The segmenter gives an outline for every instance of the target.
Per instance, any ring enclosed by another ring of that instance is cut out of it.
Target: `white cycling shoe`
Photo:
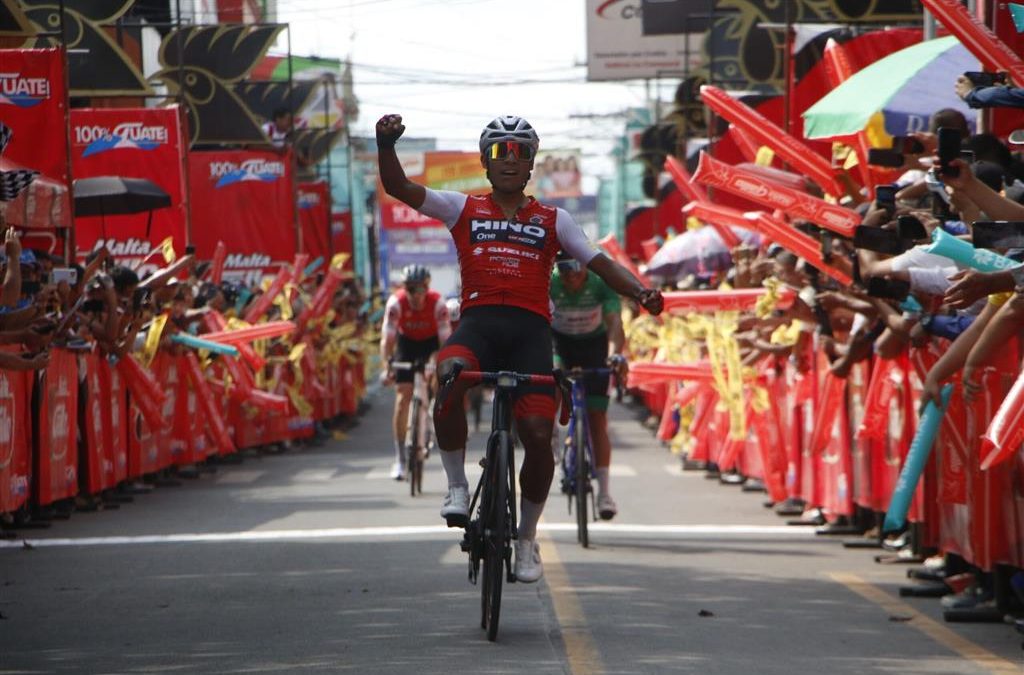
[[[469,502],[470,498],[467,486],[459,485],[449,487],[448,493],[445,497],[441,511],[441,515],[447,522],[448,527],[459,527],[464,528],[468,526],[469,520]]]
[[[526,539],[519,539],[515,545],[515,552],[514,573],[518,582],[527,583],[534,583],[543,577],[543,566],[539,551],[539,545],[536,540]]]
[[[405,474],[405,467],[404,463],[395,461],[393,464],[391,470],[390,477],[396,481],[400,481],[404,480]]]
[[[600,518],[607,521],[613,519],[617,513],[617,506],[614,500],[607,494],[599,494],[597,498],[597,508]]]

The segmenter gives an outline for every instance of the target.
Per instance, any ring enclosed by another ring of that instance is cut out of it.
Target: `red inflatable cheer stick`
[[[753,310],[762,299],[768,295],[768,290],[763,288],[750,288],[721,291],[676,291],[663,293],[665,311],[690,312],[746,311]],[[795,294],[792,289],[785,287],[779,290],[779,306],[784,309],[792,304]]]
[[[823,261],[819,245],[817,241],[774,217],[761,212],[751,213],[745,214],[749,224],[748,227],[760,233],[779,244],[788,250],[811,263],[820,270],[845,285],[851,285],[852,279],[848,274],[829,265]]]
[[[838,197],[846,193],[836,179],[834,172],[828,161],[759,113],[735,99],[722,90],[710,85],[702,85],[701,90],[701,98],[705,105],[747,133],[755,142],[772,148],[780,158],[813,180],[826,191]]]
[[[981,453],[981,470],[986,470],[1010,458],[1019,448],[1024,438],[1024,373],[1018,378],[1000,405],[982,439]]]
[[[846,380],[835,375],[830,370],[826,375],[817,403],[815,424],[812,434],[810,448],[812,454],[819,455],[826,449],[831,441],[837,421],[839,408],[843,403]]]
[[[734,125],[729,128],[727,133],[732,139],[746,162],[755,162],[757,158],[758,146],[747,132],[743,131],[739,126]]]
[[[688,381],[711,381],[713,376],[710,364],[706,362],[684,364],[672,363],[641,363],[631,364],[629,372],[627,387],[632,388],[647,384],[653,384],[679,380]]]
[[[260,356],[250,344],[244,343],[240,343],[235,346],[239,351],[245,362],[252,368],[253,372],[259,372],[266,364],[266,360]],[[227,321],[219,312],[213,311],[208,311],[204,316],[204,323],[208,331],[213,332],[222,332],[227,330]]]
[[[691,202],[683,206],[682,210],[683,216],[692,216],[704,222],[715,223],[725,226],[734,227],[749,228],[750,224],[743,212],[736,209],[707,202]]]
[[[127,355],[119,360],[116,367],[132,397],[132,401],[138,408],[150,429],[155,430],[163,428],[167,423],[163,415],[162,409],[166,400],[166,395],[151,372],[142,367],[131,355]]]
[[[248,343],[256,340],[273,338],[287,335],[295,330],[295,324],[291,321],[272,321],[248,327],[204,334],[202,339],[227,344]]]
[[[1024,62],[1010,47],[1000,40],[983,24],[976,18],[970,14],[966,7],[958,0],[922,0],[923,4],[941,21],[944,26],[966,46],[968,50],[982,62],[986,69],[1007,71],[1017,86],[1024,86]]]
[[[610,234],[597,241],[598,245],[602,247],[609,256],[628,270],[639,280],[649,287],[650,282],[636,267],[626,253],[622,249],[617,239],[614,234]]]
[[[228,431],[222,415],[215,402],[208,383],[204,376],[197,357],[193,351],[189,351],[185,357],[189,382],[194,390],[218,445],[221,454],[229,454],[237,451]]]
[[[218,285],[222,283],[223,274],[227,251],[226,246],[223,241],[218,241],[213,256],[210,269],[210,281],[214,284]]]
[[[304,332],[309,321],[324,315],[330,308],[335,292],[343,279],[343,274],[333,267],[328,273],[308,304],[302,310],[296,320],[296,335]]]
[[[683,164],[676,157],[668,156],[665,161],[664,168],[672,177],[674,182],[681,193],[692,203],[698,202],[709,203],[708,196],[703,188],[695,183]],[[715,222],[708,223],[714,227],[729,250],[741,244],[740,238],[728,227]]]
[[[266,292],[256,299],[247,311],[243,319],[249,323],[254,323],[260,319],[271,307],[275,299],[284,289],[287,284],[292,278],[292,271],[285,266],[282,267]]]
[[[852,237],[855,229],[861,220],[857,213],[847,208],[832,204],[806,193],[780,184],[751,171],[716,160],[706,153],[701,151],[697,172],[693,175],[696,181],[722,189],[770,208],[780,210],[791,217],[807,220],[846,237]]]
[[[830,37],[826,43],[824,54],[824,60],[829,81],[833,89],[837,87],[852,76],[855,72],[848,58],[844,47]],[[861,177],[861,182],[869,191],[869,198],[874,199],[874,179],[867,161],[869,145],[866,133],[862,130],[855,133],[855,145],[858,155],[858,171]]]

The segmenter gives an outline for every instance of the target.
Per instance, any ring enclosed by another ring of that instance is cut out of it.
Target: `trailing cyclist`
[[[626,362],[622,355],[625,338],[621,318],[621,303],[618,295],[595,273],[582,267],[577,260],[561,255],[551,278],[552,329],[557,363],[565,369],[578,368],[587,369],[613,367],[621,381],[625,380]],[[584,379],[589,426],[594,453],[595,471],[598,481],[597,509],[601,519],[610,520],[617,514],[617,507],[609,492],[609,476],[611,449],[607,426],[609,376],[587,373]]]
[[[408,265],[402,271],[402,287],[389,297],[385,306],[380,347],[381,362],[387,366],[381,377],[384,384],[396,383],[396,399],[393,420],[395,459],[391,474],[396,480],[404,480],[406,459],[403,450],[406,435],[410,401],[413,395],[414,372],[410,370],[395,371],[390,366],[390,361],[425,361],[431,358],[451,334],[447,304],[439,293],[429,290],[430,273],[424,266]]]
[[[423,214],[446,223],[454,240],[460,265],[462,295],[460,324],[439,354],[438,374],[442,378],[459,363],[468,370],[509,370],[529,374],[548,374],[552,369],[552,347],[548,301],[550,277],[556,253],[560,248],[596,273],[619,293],[632,298],[656,315],[663,308],[660,292],[646,288],[623,267],[597,251],[571,216],[563,209],[547,206],[524,194],[539,144],[538,135],[526,120],[513,116],[497,117],[486,126],[479,139],[480,158],[493,192],[475,197],[458,192],[433,190],[409,181],[393,147],[405,129],[400,115],[384,115],[376,124],[380,178],[386,192]],[[554,474],[551,437],[556,408],[554,387],[525,386],[518,392],[514,407],[516,430],[526,453],[519,473],[522,498],[514,570],[519,582],[534,582],[544,575],[535,533]],[[469,520],[469,489],[464,467],[467,427],[463,401],[467,385],[456,380],[445,397],[439,396],[434,415],[436,433],[449,486],[441,513],[451,527],[465,527]]]

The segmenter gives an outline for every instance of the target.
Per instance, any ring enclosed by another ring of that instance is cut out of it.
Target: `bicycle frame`
[[[583,380],[586,374],[595,374],[602,377],[613,373],[609,368],[595,368],[593,369],[574,369],[568,372],[562,372],[562,378],[571,384],[570,394],[571,408],[570,420],[567,429],[567,438],[573,438],[578,424],[583,425],[585,445],[589,467],[589,479],[596,479],[596,464],[586,405],[586,392]],[[576,455],[574,447],[562,455],[562,466],[564,474],[569,482],[570,495],[575,493],[575,483]]]

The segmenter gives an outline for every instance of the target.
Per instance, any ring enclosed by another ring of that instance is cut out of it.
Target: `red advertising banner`
[[[152,268],[162,266],[164,261],[156,251],[160,243],[171,236],[177,254],[183,253],[186,243],[186,198],[184,168],[184,148],[179,107],[164,108],[75,109],[71,111],[71,135],[72,169],[76,179],[106,176],[149,179],[163,189],[171,197],[171,206],[148,213],[75,217],[76,243],[82,256],[105,245],[119,263],[136,266],[153,253]]]
[[[302,251],[309,254],[312,261],[321,256],[326,264],[331,258],[331,242],[329,238],[331,225],[331,199],[327,182],[300,182],[297,187],[298,213],[302,236]]]
[[[354,244],[352,220],[352,215],[351,211],[331,212],[331,246],[332,254],[343,253],[347,253],[351,256],[354,251]]]
[[[60,51],[56,49],[0,49],[0,119],[11,131],[11,137],[3,156],[5,170],[22,167],[42,172],[35,185],[24,192],[15,201],[1,205],[7,223],[24,227],[65,227],[70,225],[71,211],[67,190],[67,147],[65,129],[66,96],[65,92],[63,62]]]
[[[433,189],[461,191],[470,194],[484,194],[491,190],[480,162],[480,155],[472,152],[425,152],[400,155],[400,160],[409,180]],[[444,227],[438,221],[423,215],[399,201],[389,196],[379,186],[378,193],[382,229],[430,227]]]
[[[63,63],[59,49],[0,49],[0,119],[11,129],[12,137],[4,153],[6,159],[67,183],[67,154],[65,134],[65,95]]]
[[[35,484],[34,497],[37,504],[42,506],[76,495],[78,490],[78,476],[77,472],[78,454],[76,431],[78,418],[78,368],[76,356],[67,350],[53,349],[41,382],[41,393],[38,411],[38,433],[35,437],[34,478]]]
[[[10,513],[21,507],[28,499],[30,473],[30,393],[33,377],[29,373],[10,371],[0,371],[0,513]]]
[[[202,259],[212,259],[219,240],[227,246],[223,278],[237,282],[254,283],[292,261],[297,250],[291,168],[288,158],[269,151],[232,150],[193,152],[188,154],[191,195],[192,234],[197,256]]]

